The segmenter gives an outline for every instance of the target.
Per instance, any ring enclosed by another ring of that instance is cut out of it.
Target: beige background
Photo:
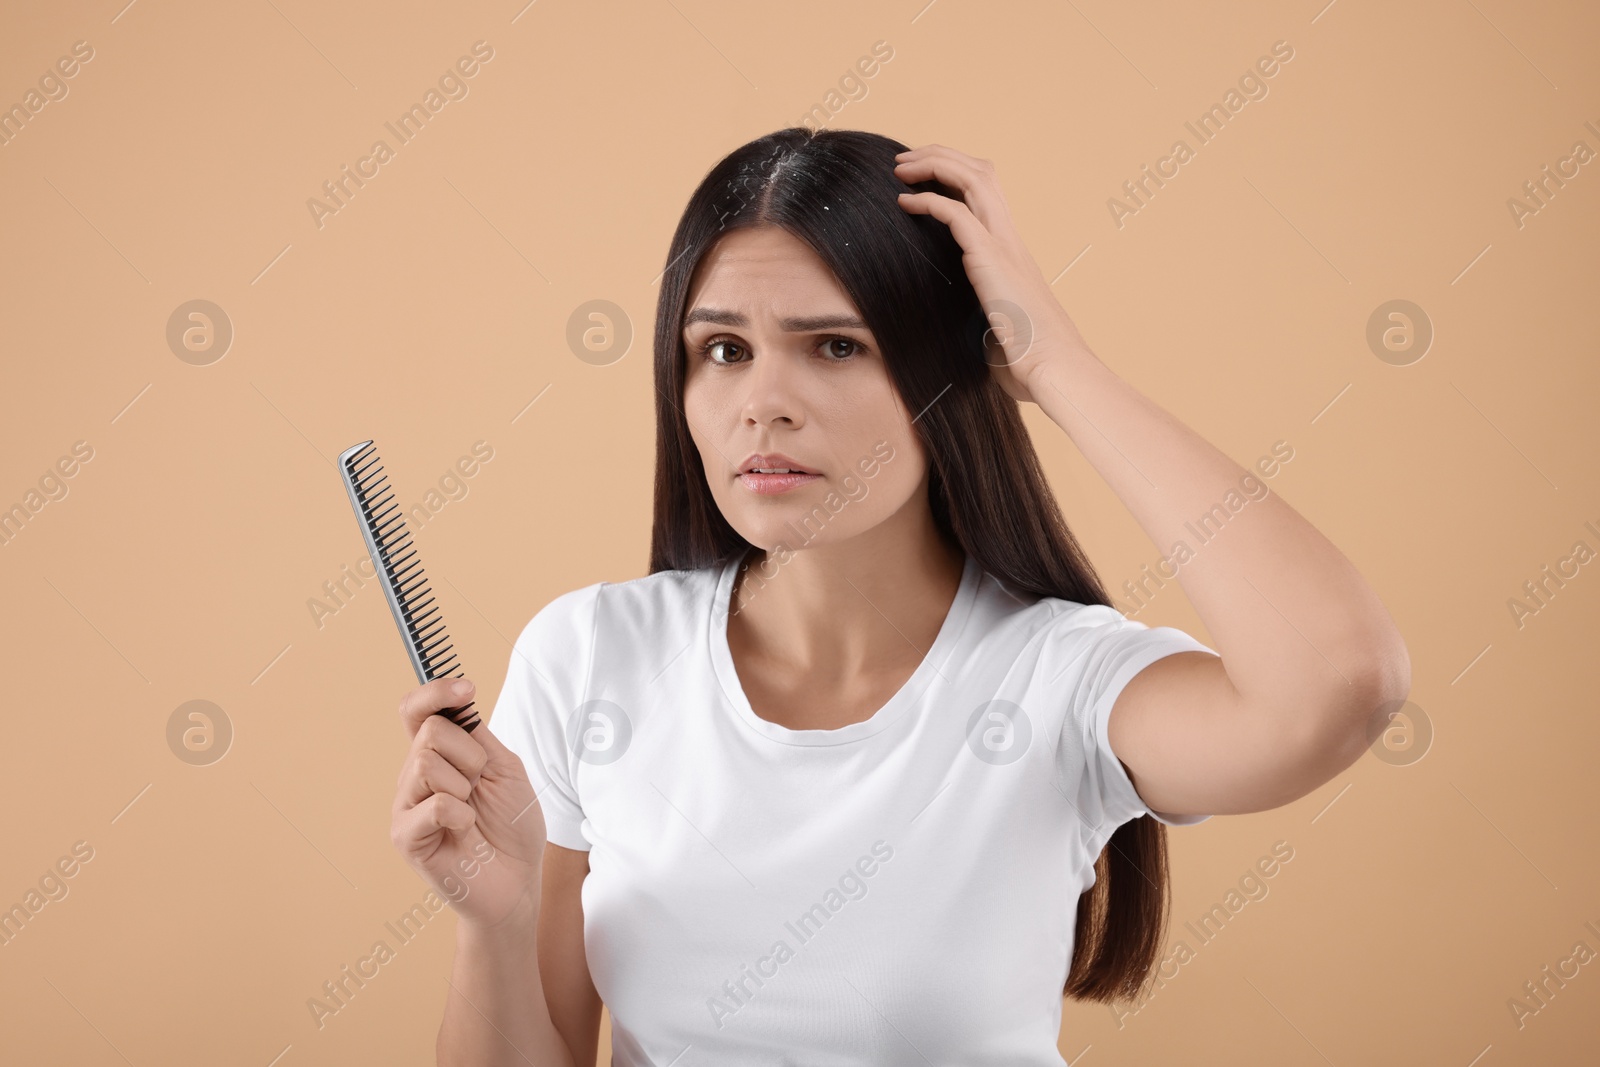
[[[17,903],[80,840],[94,856],[0,953],[3,1059],[34,1063],[431,1064],[454,932],[448,911],[435,919],[319,1030],[305,1005],[426,892],[387,841],[391,795],[406,742],[393,708],[413,680],[380,591],[371,583],[318,625],[308,603],[364,552],[332,461],[343,447],[373,437],[404,497],[418,502],[478,440],[495,453],[415,534],[486,712],[503,678],[511,636],[558,592],[645,573],[653,469],[649,334],[666,246],[689,191],[716,159],[745,140],[801,120],[880,39],[894,54],[829,121],[995,159],[1016,218],[1055,291],[1105,361],[1244,465],[1286,440],[1295,456],[1269,483],[1356,561],[1404,629],[1414,662],[1413,716],[1432,724],[1425,758],[1397,740],[1295,805],[1173,832],[1173,931],[1194,953],[1137,1014],[1068,1003],[1059,1048],[1073,1063],[1553,1064],[1595,1062],[1600,963],[1589,963],[1519,1026],[1507,1002],[1583,943],[1600,953],[1600,869],[1595,850],[1597,562],[1588,564],[1519,629],[1507,602],[1581,541],[1597,550],[1595,295],[1600,163],[1589,163],[1519,228],[1506,202],[1580,141],[1600,152],[1593,6],[1471,2],[1198,5],[893,3],[756,6],[712,1],[357,5],[101,1],[7,6],[0,20],[0,104],[17,103],[80,40],[95,54],[0,152],[4,374],[0,506],[18,505],[80,440],[94,455],[0,552],[11,701],[3,746],[0,906]],[[1070,519],[1112,589],[1159,554],[1063,434],[1031,408],[1029,422]],[[480,39],[494,59],[320,229],[306,205]],[[1121,229],[1106,203],[1155,159],[1281,39],[1295,57]],[[1424,358],[1401,367],[1379,360],[1365,341],[1368,317],[1393,298],[1416,302],[1437,331]],[[636,335],[624,356],[602,366],[578,358],[565,339],[573,310],[595,298],[619,305]],[[195,298],[221,306],[235,334],[223,359],[196,367],[167,346],[168,317]],[[215,702],[235,731],[224,759],[195,767],[168,748],[167,721],[188,700]],[[1294,856],[1208,945],[1184,932],[1280,840]],[[1137,616],[1209,637],[1175,585]]]

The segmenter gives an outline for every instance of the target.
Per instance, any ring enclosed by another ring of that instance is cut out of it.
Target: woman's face
[[[890,380],[877,342],[830,270],[809,246],[779,226],[736,229],[718,240],[699,265],[691,284],[683,335],[687,359],[684,396],[686,416],[714,499],[725,518],[745,540],[772,553],[835,544],[875,527],[914,500],[926,507],[926,459],[912,420]],[[749,466],[802,468],[815,475],[798,477],[745,472]],[[750,457],[775,453],[788,458],[751,463]]]

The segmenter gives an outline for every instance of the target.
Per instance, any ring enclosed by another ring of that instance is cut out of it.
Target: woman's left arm
[[[1148,807],[1170,814],[1230,814],[1272,809],[1307,794],[1353,763],[1370,745],[1373,730],[1410,692],[1410,663],[1404,641],[1377,595],[1345,556],[1279,496],[1269,491],[1238,506],[1246,470],[1118,376],[1088,348],[1013,228],[992,165],[951,149],[931,144],[900,155],[895,174],[910,185],[932,179],[962,193],[961,201],[924,191],[900,197],[902,208],[945,221],[964,250],[964,265],[986,310],[1000,311],[1002,356],[992,357],[992,370],[1010,396],[1035,403],[1070,437],[1165,555],[1183,541],[1194,554],[1178,568],[1178,582],[1196,609],[1220,656],[1190,651],[1162,657],[1138,673],[1119,694],[1108,724],[1108,737]],[[1197,544],[1189,525],[1209,516],[1226,524],[1204,544]]]

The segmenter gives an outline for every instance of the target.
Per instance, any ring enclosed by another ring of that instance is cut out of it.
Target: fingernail
[[[452,689],[453,693],[457,696],[465,696],[472,690],[472,684],[469,680],[461,679],[454,682]]]

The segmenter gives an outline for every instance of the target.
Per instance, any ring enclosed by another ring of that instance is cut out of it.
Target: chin
[[[755,520],[735,523],[735,528],[744,539],[756,547],[769,553],[775,553],[786,549],[792,551],[808,543],[805,539],[807,531],[796,523],[792,524],[788,521],[789,515],[768,514]],[[792,509],[791,514],[797,518],[800,514],[799,509]]]

